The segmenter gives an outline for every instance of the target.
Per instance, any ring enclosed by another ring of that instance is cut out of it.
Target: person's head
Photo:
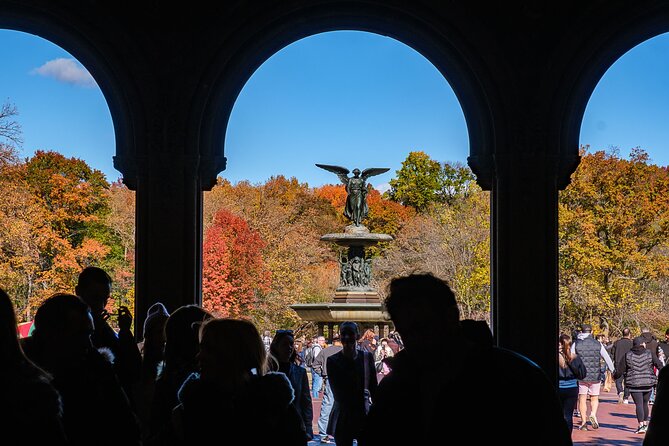
[[[91,339],[94,329],[94,322],[88,305],[79,297],[71,294],[59,293],[51,296],[42,303],[37,310],[34,319],[34,330],[32,336],[42,347],[43,351],[60,364],[74,363],[83,358],[89,349],[93,348]]]
[[[669,327],[665,332],[665,339],[668,340],[669,340]]]
[[[190,304],[180,307],[169,316],[165,325],[165,334],[166,338],[165,349],[165,364],[166,368],[178,368],[185,364],[193,363],[198,352],[200,326],[204,321],[214,317],[200,306]]]
[[[361,340],[366,340],[372,342],[375,340],[375,332],[371,329],[366,329],[361,338]]]
[[[592,331],[592,327],[591,325],[586,323],[582,323],[580,329],[581,332],[584,333],[591,333]]]
[[[361,172],[358,168],[354,168],[352,172],[355,178],[359,177],[359,176]]]
[[[572,358],[571,352],[571,348],[572,340],[570,336],[564,333],[559,336],[558,343],[558,350],[560,354],[558,358],[560,367],[565,368],[566,366],[566,362],[571,362]]]
[[[165,341],[165,326],[169,316],[167,310],[163,304],[159,302],[155,302],[149,309],[144,324],[143,332],[145,341],[150,343],[163,344]]]
[[[646,346],[646,339],[642,336],[638,336],[633,339],[633,347],[640,347],[640,346],[645,348]]]
[[[92,312],[96,314],[104,309],[111,294],[112,279],[107,272],[100,268],[91,266],[82,270],[78,277],[78,281],[75,287],[75,294],[85,301],[91,308]]]
[[[350,350],[354,350],[360,335],[359,332],[359,328],[357,323],[350,321],[344,321],[339,326],[339,330],[340,340],[342,345],[344,349]]]
[[[199,340],[199,352],[197,356],[200,366],[202,379],[209,380],[234,386],[249,380],[253,374],[264,375],[267,370],[267,355],[263,341],[256,327],[250,321],[233,319],[214,319],[204,321],[200,329]]]
[[[326,345],[326,340],[324,336],[318,336],[317,341],[318,345],[322,348],[324,348]]]
[[[390,282],[388,295],[384,302],[385,307],[402,339],[404,348],[411,350],[424,350],[432,347],[432,341],[444,336],[448,337],[459,333],[459,312],[455,296],[447,282],[428,273],[426,274],[412,274],[407,276],[395,278]]]
[[[631,336],[631,330],[628,328],[624,328],[622,332],[623,337],[628,338]]]
[[[380,343],[381,347],[385,349],[387,346],[388,348],[388,339],[386,338],[382,338],[380,341]]]
[[[277,330],[275,335],[270,345],[270,352],[274,359],[275,359],[280,363],[288,363],[294,361],[296,353],[294,346],[295,342],[294,335],[292,330],[285,330]]]

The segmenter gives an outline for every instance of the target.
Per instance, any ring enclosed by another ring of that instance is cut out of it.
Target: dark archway
[[[364,31],[390,37],[407,45],[421,54],[437,68],[452,87],[463,109],[468,128],[470,143],[469,163],[479,179],[479,183],[486,189],[490,188],[489,175],[481,170],[479,160],[493,153],[494,138],[492,111],[483,87],[475,73],[475,57],[464,56],[457,37],[448,38],[427,23],[418,21],[414,17],[395,8],[373,7],[362,8],[358,5],[348,5],[337,8],[333,6],[304,8],[246,33],[246,40],[237,44],[231,57],[229,52],[223,53],[215,59],[204,83],[207,87],[198,101],[202,103],[201,127],[199,144],[200,150],[215,159],[224,153],[225,133],[233,106],[240,92],[253,73],[270,57],[288,45],[306,37],[324,32],[341,30]],[[213,172],[212,179],[219,172]],[[453,37],[458,35],[453,29]]]

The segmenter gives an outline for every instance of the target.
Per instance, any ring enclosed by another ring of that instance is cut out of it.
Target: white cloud
[[[57,81],[82,87],[93,88],[97,86],[96,82],[89,72],[74,59],[59,58],[54,60],[49,61],[37,68],[31,70],[31,74],[35,74],[56,79]]]
[[[375,189],[379,191],[382,194],[391,189],[389,183],[383,183],[376,186],[375,185]]]

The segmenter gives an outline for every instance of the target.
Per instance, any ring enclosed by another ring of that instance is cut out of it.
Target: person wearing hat
[[[613,362],[604,345],[597,340],[592,335],[592,326],[584,322],[581,326],[581,333],[578,334],[576,340],[572,345],[572,353],[580,356],[586,367],[587,372],[585,378],[578,381],[579,388],[578,403],[578,407],[581,418],[579,430],[587,430],[587,422],[590,421],[591,425],[594,429],[599,429],[599,424],[597,418],[597,412],[599,404],[599,397],[601,385],[601,376],[600,359],[604,359],[609,370],[613,373],[615,368]],[[587,415],[587,403],[588,395],[590,396],[591,408],[589,417]]]
[[[661,368],[662,364],[646,347],[646,340],[643,336],[639,336],[633,339],[633,345],[631,350],[626,354],[620,370],[616,370],[616,376],[621,375],[625,377],[625,383],[629,390],[636,407],[636,415],[639,425],[635,433],[645,433],[648,428],[649,417],[649,401],[652,388],[657,384],[657,377],[654,371],[654,366]]]

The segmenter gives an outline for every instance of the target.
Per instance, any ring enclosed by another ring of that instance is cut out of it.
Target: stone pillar
[[[491,236],[492,278],[492,326],[495,339],[497,344],[523,354],[538,364],[553,380],[557,380],[557,363],[556,348],[558,329],[558,198],[557,161],[542,155],[526,155],[518,154],[513,156],[495,156],[495,174],[491,197],[492,232]]]
[[[201,304],[202,242],[202,178],[206,177],[204,187],[212,187],[211,171],[224,167],[225,159],[206,160],[210,163],[205,166],[205,176],[200,166],[200,158],[171,153],[159,153],[152,156],[150,160],[145,157],[124,158],[119,156],[114,158],[115,165],[124,175],[124,182],[136,192],[136,209],[135,219],[136,233],[135,256],[135,334],[138,339],[142,338],[143,323],[150,305],[159,301],[164,304],[170,313],[182,305]]]

